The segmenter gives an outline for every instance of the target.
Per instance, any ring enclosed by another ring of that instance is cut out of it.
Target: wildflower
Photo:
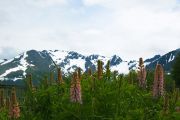
[[[16,119],[20,117],[20,109],[18,103],[17,105],[13,105],[10,112],[10,117],[12,118],[16,118]]]
[[[73,75],[73,78],[71,82],[70,93],[70,98],[71,102],[77,102],[82,104],[81,93],[81,87],[80,80],[76,71]]]
[[[9,114],[10,118],[15,118],[16,119],[20,117],[20,110],[19,105],[17,101],[15,88],[13,88],[11,94],[11,101],[12,105],[11,103]]]
[[[110,65],[110,60],[108,60],[106,67],[106,76],[109,81],[110,79],[111,74]]]
[[[154,77],[153,90],[153,97],[163,96],[164,92],[164,76],[163,67],[159,64],[157,64]]]
[[[139,86],[142,88],[146,88],[146,70],[144,66],[144,63],[142,58],[140,58],[139,61],[139,65],[138,70],[139,68],[138,74]]]
[[[103,70],[102,65],[102,61],[98,60],[98,78],[99,80],[102,79]]]
[[[58,68],[58,83],[60,84],[64,83],[62,76],[62,73],[60,68]]]

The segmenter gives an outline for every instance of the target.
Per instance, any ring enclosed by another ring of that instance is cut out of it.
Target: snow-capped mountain
[[[180,49],[178,49],[173,51],[172,51],[162,56],[158,55],[154,56],[154,58],[152,59],[148,59],[144,62],[147,62],[148,60],[149,64],[147,66],[148,69],[152,69],[155,68],[156,64],[158,63],[162,65],[163,65],[164,70],[166,71],[170,71],[173,64],[173,62],[175,59],[176,56],[178,56],[176,55],[180,53]],[[150,61],[152,62],[149,62]]]
[[[105,68],[107,61],[110,60],[111,70],[116,70],[120,72],[121,73],[128,73],[130,66],[129,66],[127,61],[123,61],[119,56],[115,55],[111,57],[107,57],[99,55],[94,55],[85,56],[76,52],[72,51],[48,50],[38,51],[34,50],[30,50],[30,51],[25,52],[9,60],[5,61],[0,64],[0,79],[8,79],[12,78],[14,80],[20,79],[24,77],[29,71],[38,72],[48,72],[54,68],[55,66],[53,62],[53,60],[56,64],[56,65],[60,66],[64,74],[71,73],[77,69],[79,67],[84,71],[88,70],[89,67],[93,70],[95,70],[96,69],[97,61],[102,59],[103,63],[103,67]]]
[[[163,67],[165,71],[166,72],[170,72],[174,61],[176,56],[180,53],[180,49],[176,49],[176,50],[169,52],[168,53],[161,56],[162,55],[155,55],[154,57],[150,58],[144,60],[144,63],[147,69],[151,69],[149,70],[155,69],[155,68],[157,64],[161,64]],[[131,69],[136,70],[138,67],[138,61],[132,60],[134,61],[131,61],[128,63],[130,67],[130,70],[133,70]]]
[[[0,59],[0,64],[8,60],[6,59]]]
[[[79,66],[83,71],[87,71],[89,67],[90,68],[95,71],[97,64],[98,59],[103,61],[103,67],[105,68],[107,61],[110,60],[111,69],[112,71],[116,70],[120,73],[128,73],[130,69],[131,70],[136,70],[138,66],[138,62],[137,60],[127,61],[122,60],[119,56],[116,55],[109,57],[98,55],[92,55],[86,56],[73,51],[48,50],[39,51],[33,50],[29,50],[9,60],[3,60],[0,64],[0,79],[2,80],[6,79],[10,79],[14,80],[21,79],[29,72],[35,72],[42,73],[49,72],[54,69],[55,65],[54,66],[53,60],[56,64],[56,65],[60,66],[64,74],[71,73],[77,69]],[[162,56],[158,55],[156,55],[152,58],[148,59],[145,60],[145,64],[148,69],[150,69],[154,68],[157,63],[159,63],[163,65],[165,69],[165,70],[169,71],[173,61],[178,52],[180,52],[180,48],[176,50],[168,53]]]

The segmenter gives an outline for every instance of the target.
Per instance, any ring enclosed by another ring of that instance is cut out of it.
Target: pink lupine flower
[[[163,96],[164,92],[164,76],[163,67],[159,64],[157,64],[154,77],[153,90],[153,97],[156,97]]]
[[[16,118],[16,119],[20,117],[20,109],[18,104],[14,105],[12,105],[11,108],[9,112],[10,118]]]
[[[59,84],[63,84],[64,83],[61,70],[62,69],[58,68],[58,82]]]
[[[73,75],[73,78],[71,82],[70,93],[70,98],[71,102],[77,102],[82,104],[81,93],[81,87],[80,80],[76,71]]]
[[[11,98],[11,104],[9,112],[9,117],[11,118],[15,118],[16,119],[20,117],[20,110],[19,105],[17,101],[15,88],[12,89]]]
[[[139,68],[138,74],[139,86],[142,88],[146,88],[146,70],[144,66],[144,63],[142,58],[140,58],[139,61],[139,65],[138,70]]]

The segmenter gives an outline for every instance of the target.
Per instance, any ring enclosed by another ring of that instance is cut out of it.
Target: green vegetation
[[[177,86],[180,87],[180,53],[176,56],[175,60],[172,71],[172,75],[174,80],[175,80]]]
[[[26,88],[25,93],[22,99],[18,101],[14,94],[14,88],[12,91],[10,96],[11,98],[10,104],[16,111],[13,115],[8,113],[12,111],[12,107],[9,107],[8,104],[2,102],[4,98],[3,91],[1,88],[0,97],[1,104],[0,115],[0,120],[9,120],[13,119],[22,120],[180,120],[180,110],[179,89],[175,89],[175,83],[169,75],[163,75],[162,65],[158,65],[155,71],[155,76],[153,71],[147,71],[146,74],[142,72],[144,74],[139,74],[135,71],[130,71],[128,75],[119,74],[110,71],[109,62],[106,66],[106,71],[102,71],[102,62],[98,60],[98,71],[93,73],[90,68],[88,73],[81,73],[81,70],[79,69],[72,75],[67,76],[62,78],[60,69],[58,69],[57,79],[54,79],[55,76],[52,73],[43,77],[38,86],[34,86],[32,81],[34,76],[28,75],[25,80],[26,82]],[[141,67],[138,71],[144,71],[143,63],[141,63]],[[21,110],[19,112],[17,107]],[[17,113],[20,113],[19,117]],[[143,78],[146,76],[146,79]]]

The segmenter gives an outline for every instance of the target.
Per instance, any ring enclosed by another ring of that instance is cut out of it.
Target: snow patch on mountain
[[[49,50],[48,52],[52,59],[58,64],[60,64],[62,61],[63,63],[63,61],[68,55],[68,51],[64,51],[54,50],[55,51]]]
[[[168,61],[169,62],[173,61],[175,58],[175,56],[171,54]]]
[[[128,61],[129,70],[137,70],[138,66],[138,61],[134,60],[133,60],[129,62]]]
[[[130,71],[129,70],[128,62],[124,61],[122,62],[118,65],[112,66],[111,69],[113,71],[119,71],[117,72],[122,73],[126,74]]]
[[[86,70],[85,65],[85,60],[81,58],[77,58],[79,59],[71,59],[68,64],[67,64],[63,70],[65,73],[71,72],[75,72],[73,71],[77,68],[75,67],[80,67],[84,72]],[[73,68],[74,66],[74,70]]]
[[[0,63],[1,63],[5,61],[0,59]]]
[[[25,51],[25,53],[21,54],[20,55],[15,57],[16,59],[22,57],[20,60],[20,61],[18,66],[7,70],[2,74],[1,73],[0,77],[5,77],[9,74],[13,72],[20,71],[20,70],[23,71],[23,76],[27,75],[26,74],[26,72],[25,72],[28,66],[34,66],[34,65],[27,63],[26,59],[28,56],[26,53]],[[13,61],[15,59],[10,59],[12,60],[7,61],[0,65],[3,65]]]
[[[26,60],[26,59],[28,56],[26,52],[23,54],[23,57],[20,61],[20,65],[18,66],[19,70],[22,70],[23,72],[24,77],[26,74],[26,72],[25,72],[28,66],[35,66],[33,64],[29,64]]]
[[[146,66],[150,64],[152,62],[144,62],[144,66]]]
[[[10,69],[5,71],[6,72],[1,75],[0,76],[0,77],[4,77],[9,74],[9,73],[18,71],[20,69],[17,67],[13,68]]]
[[[2,61],[4,62],[0,65],[4,65],[13,61],[14,59],[14,58],[6,61]]]

